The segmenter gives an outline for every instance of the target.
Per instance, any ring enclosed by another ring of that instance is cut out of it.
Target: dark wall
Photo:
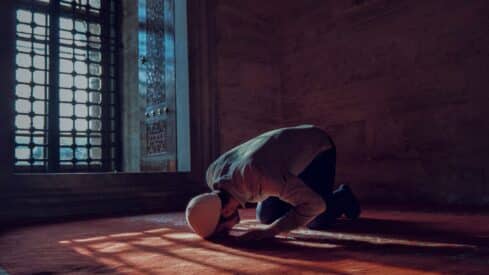
[[[11,226],[29,224],[34,222],[55,221],[61,221],[71,219],[87,218],[120,215],[124,216],[145,213],[169,211],[182,211],[192,196],[204,190],[203,186],[194,182],[188,177],[174,173],[160,174],[141,173],[135,174],[88,173],[84,174],[17,175],[13,176],[7,181],[2,182],[0,189],[0,231]]]
[[[223,151],[263,131],[276,127],[279,120],[281,103],[280,98],[280,79],[278,63],[279,53],[277,49],[277,33],[273,24],[265,18],[256,13],[258,5],[253,1],[221,0],[217,2],[216,23],[217,80],[219,129],[220,149]]]
[[[283,124],[315,123],[330,131],[338,146],[338,180],[351,182],[362,198],[367,200],[425,202],[445,204],[489,205],[489,15],[489,2],[484,0],[458,1],[452,0],[400,1],[342,1],[309,1],[294,18],[288,17],[280,26],[280,43],[283,53],[281,61]]]

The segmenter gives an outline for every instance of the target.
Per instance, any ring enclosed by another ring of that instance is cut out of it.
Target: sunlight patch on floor
[[[278,252],[277,255],[262,255],[256,251],[239,249],[203,240],[193,233],[179,231],[169,228],[159,228],[137,232],[128,232],[88,238],[60,241],[59,243],[69,247],[81,255],[92,258],[96,261],[121,272],[128,272],[134,274],[154,273],[158,270],[167,273],[173,269],[177,274],[189,269],[194,273],[202,272],[223,273],[240,273],[244,274],[263,273],[280,270],[296,270],[306,274],[341,273],[346,271],[350,273],[363,272],[372,272],[405,273],[430,274],[419,270],[409,268],[392,266],[358,259],[352,259],[332,258],[325,262],[308,261],[294,258],[295,250]],[[326,249],[323,253],[327,253],[328,249],[334,249],[342,246],[323,241],[330,239],[352,240],[375,243],[389,243],[407,245],[420,245],[441,247],[449,244],[425,242],[415,242],[404,240],[365,236],[353,234],[333,233],[302,229],[296,230],[286,236],[277,236],[279,240],[295,246],[299,249]],[[235,229],[240,231],[264,226],[246,221]]]

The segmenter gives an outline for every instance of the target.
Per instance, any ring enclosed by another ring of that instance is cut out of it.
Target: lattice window
[[[120,37],[119,20],[120,1],[98,0],[26,0],[17,2],[16,13],[16,38],[15,135],[15,167],[17,171],[105,171],[118,169],[120,159],[118,155],[119,139],[117,100]]]

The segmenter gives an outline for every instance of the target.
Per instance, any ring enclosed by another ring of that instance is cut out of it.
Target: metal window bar
[[[120,170],[120,125],[118,97],[119,86],[120,12],[120,0],[19,0],[16,7],[17,19],[16,85],[15,148],[15,171],[20,172],[104,171]]]

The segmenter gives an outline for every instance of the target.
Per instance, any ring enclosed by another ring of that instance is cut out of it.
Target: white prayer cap
[[[218,224],[221,214],[221,201],[219,197],[214,191],[210,193],[201,194],[191,199],[187,206],[186,211],[186,219],[189,226],[195,233],[204,238],[210,237],[214,232]]]

